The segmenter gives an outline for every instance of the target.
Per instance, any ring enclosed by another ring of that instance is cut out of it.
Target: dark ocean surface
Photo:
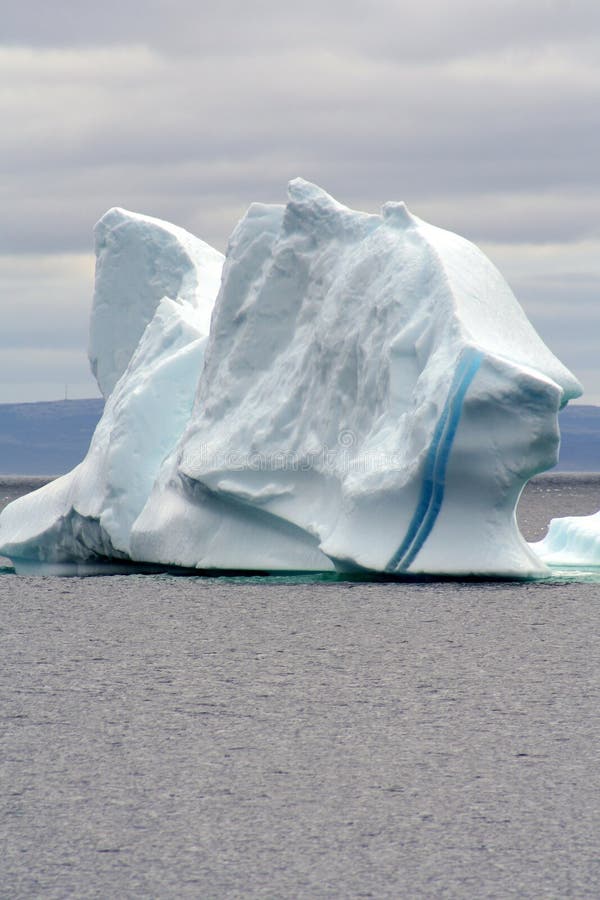
[[[0,577],[2,838],[0,898],[597,898],[600,894],[600,583],[556,579],[537,583],[388,583],[287,578],[202,578],[138,575],[86,578],[18,577],[6,572]],[[518,519],[527,538],[541,537],[551,516],[590,513],[600,508],[600,475],[549,475],[535,480],[522,498]],[[0,499],[24,491],[26,482],[1,481]]]

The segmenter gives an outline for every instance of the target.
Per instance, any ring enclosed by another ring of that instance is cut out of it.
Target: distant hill
[[[56,475],[69,471],[85,456],[94,430],[103,410],[104,399],[90,399],[10,404],[0,404],[0,475]]]
[[[559,463],[556,468],[557,471],[591,471],[600,472],[600,407],[588,405],[570,405],[558,415],[561,433],[561,446]]]
[[[104,400],[94,399],[12,404],[0,404],[0,475],[56,475],[69,471],[84,457],[95,427],[102,413]],[[580,405],[566,407],[559,417],[562,438],[560,458],[556,471],[600,471],[600,407]]]

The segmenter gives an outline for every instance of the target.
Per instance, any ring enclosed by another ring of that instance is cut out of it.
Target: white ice
[[[535,553],[549,566],[564,568],[569,567],[574,567],[587,569],[600,567],[600,512],[586,516],[575,516],[553,519],[550,524],[547,534],[543,540],[531,545]]]
[[[557,411],[581,390],[577,381],[541,342],[500,273],[472,243],[413,217],[402,203],[385,204],[381,216],[351,211],[314,186],[299,179],[291,183],[286,207],[253,204],[232,235],[207,342],[208,320],[220,278],[221,256],[176,227],[120,211],[108,213],[98,231],[98,274],[92,321],[91,359],[108,401],[86,460],[72,474],[13,504],[0,516],[0,551],[17,561],[34,559],[54,563],[109,557],[198,568],[273,571],[362,570],[403,574],[494,575],[526,577],[543,573],[546,568],[517,531],[515,507],[526,480],[556,463],[558,443]]]
[[[211,314],[219,284],[224,257],[217,251],[178,227],[119,209],[112,209],[96,225],[98,259],[90,338],[90,361],[101,389],[108,393],[104,413],[95,431],[87,457],[71,473],[14,502],[4,512],[0,522],[0,538],[9,556],[53,563],[80,562],[97,558],[128,558],[131,527],[144,505],[160,467],[189,420],[208,335]],[[165,273],[156,271],[152,259],[159,260]],[[136,310],[141,321],[136,322],[131,309]]]
[[[219,288],[223,259],[222,254],[183,229],[166,222],[114,207],[106,213],[95,227],[96,272],[94,298],[90,327],[89,356],[91,367],[103,395],[107,399],[125,370],[161,300],[166,297],[176,300],[180,305],[194,310],[194,321],[202,334],[208,334],[212,309]]]

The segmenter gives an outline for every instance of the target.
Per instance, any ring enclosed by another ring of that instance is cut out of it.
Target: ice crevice
[[[473,348],[468,348],[462,353],[452,381],[447,399],[435,429],[432,441],[427,453],[419,502],[404,540],[386,567],[387,572],[404,572],[408,570],[426,541],[433,528],[443,501],[447,464],[458,425],[466,393],[481,364],[482,353]]]

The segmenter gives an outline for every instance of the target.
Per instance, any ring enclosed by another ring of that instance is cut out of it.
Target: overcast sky
[[[600,3],[596,0],[347,0],[218,0],[104,0],[103,4],[60,0],[2,0],[0,39],[0,401],[59,399],[68,383],[70,397],[97,395],[86,359],[88,317],[93,286],[92,228],[105,209],[117,205],[176,222],[222,250],[236,221],[252,200],[283,202],[288,179],[298,175],[316,182],[347,205],[375,212],[385,200],[405,199],[415,214],[476,241],[499,266],[545,341],[585,384],[584,402],[600,403]]]

